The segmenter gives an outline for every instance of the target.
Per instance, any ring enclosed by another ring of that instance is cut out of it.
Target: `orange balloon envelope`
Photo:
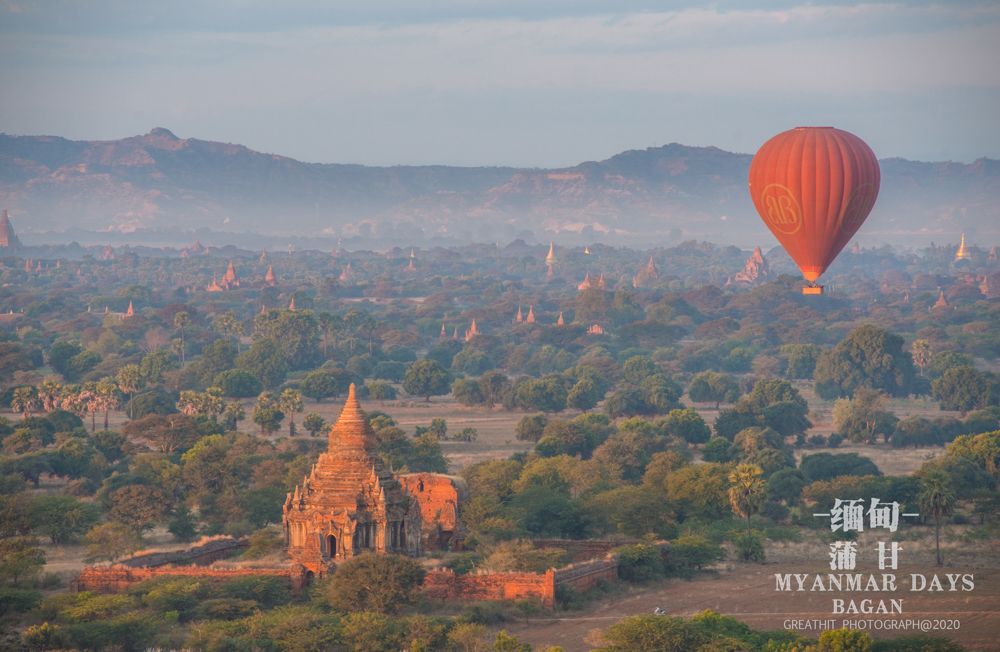
[[[765,223],[810,282],[818,279],[862,225],[875,203],[880,185],[880,170],[876,157],[866,143],[853,134],[830,127],[800,127],[774,136],[758,150],[750,166],[749,184],[752,201]]]

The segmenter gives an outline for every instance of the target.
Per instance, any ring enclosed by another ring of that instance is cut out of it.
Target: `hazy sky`
[[[607,157],[624,150],[674,142],[752,153],[771,135],[799,125],[830,125],[849,130],[867,141],[879,157],[968,161],[981,157],[1000,158],[1000,3],[994,1],[854,3],[779,1],[696,3],[635,0],[327,0],[278,2],[197,0],[0,0],[0,131],[93,140],[122,138],[165,126],[179,136],[230,142],[311,162],[486,165],[559,167]]]

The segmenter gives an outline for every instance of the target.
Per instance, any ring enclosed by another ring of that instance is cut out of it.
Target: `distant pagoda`
[[[962,260],[971,260],[972,257],[965,245],[964,232],[961,237],[961,242],[959,247],[956,253],[955,262]]]
[[[7,209],[3,209],[0,218],[0,248],[17,247],[22,246],[9,220]]]
[[[545,263],[550,266],[554,265],[558,262],[554,253],[554,243],[550,242],[550,249],[545,259]]]

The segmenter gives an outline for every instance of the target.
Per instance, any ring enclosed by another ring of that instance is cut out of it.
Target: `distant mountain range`
[[[208,227],[216,231],[335,236],[372,235],[401,242],[440,236],[465,240],[509,240],[527,229],[539,238],[647,244],[693,238],[746,245],[748,236],[763,242],[767,234],[749,199],[746,182],[752,155],[675,144],[625,152],[605,160],[554,170],[489,167],[407,166],[385,167],[305,163],[231,144],[178,138],[167,129],[158,128],[145,135],[113,141],[73,141],[58,137],[0,135],[0,206],[7,207],[18,232],[62,231],[74,227],[93,231]],[[900,159],[881,160],[882,186],[878,203],[860,235],[890,241],[956,240],[956,233],[978,234],[988,240],[1000,231],[1000,161],[981,159],[971,164],[917,162]]]

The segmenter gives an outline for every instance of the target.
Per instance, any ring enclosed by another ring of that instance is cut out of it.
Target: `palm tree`
[[[300,391],[293,389],[286,389],[280,396],[278,400],[279,409],[289,416],[289,428],[290,436],[294,438],[294,432],[295,428],[294,421],[294,413],[303,411],[304,407]]]
[[[120,400],[117,393],[117,384],[109,379],[106,379],[97,384],[96,389],[98,408],[104,412],[104,429],[107,430],[109,423],[109,410],[117,410],[120,406]]]
[[[750,520],[752,515],[757,514],[766,501],[768,490],[768,486],[761,476],[763,472],[758,465],[744,463],[737,466],[735,470],[731,472],[729,479],[730,483],[729,496],[733,512],[747,518],[748,536],[751,536]]]
[[[202,403],[200,395],[196,392],[191,390],[185,390],[180,392],[179,398],[177,405],[181,408],[181,412],[187,416],[191,416],[202,413]]]
[[[245,329],[242,323],[237,318],[234,311],[230,310],[216,318],[213,323],[213,327],[222,334],[235,338],[238,348],[238,353],[241,353],[241,342],[240,338],[245,334]]]
[[[34,387],[27,386],[21,387],[14,390],[11,402],[11,407],[14,412],[22,412],[23,419],[30,417],[32,410],[38,402],[38,396]]]
[[[210,415],[213,421],[217,421],[217,415],[221,414],[225,409],[225,404],[222,395],[222,389],[217,387],[209,387],[202,396],[203,403],[203,407],[206,413]]]
[[[325,311],[319,313],[317,317],[319,325],[323,332],[323,347],[324,359],[327,358],[328,338],[331,331],[334,335],[334,348],[336,353],[336,333],[344,327],[344,319],[340,316]]]
[[[177,312],[174,318],[174,323],[175,327],[180,329],[181,335],[181,359],[182,367],[185,363],[185,350],[184,342],[185,338],[184,327],[190,323],[190,316],[186,311]]]
[[[123,366],[118,374],[117,379],[119,389],[123,392],[129,394],[130,400],[130,420],[134,420],[134,394],[142,389],[145,382],[139,366],[134,364]]]
[[[42,383],[38,388],[39,398],[42,402],[43,407],[46,412],[51,412],[58,406],[62,387],[58,382],[51,380]]]
[[[913,358],[915,363],[920,367],[921,375],[923,375],[924,366],[929,363],[932,358],[932,350],[928,341],[920,339],[922,340],[916,340],[913,344]]]
[[[83,406],[84,411],[90,413],[92,420],[92,432],[96,432],[96,414],[100,407],[100,398],[97,393],[97,387],[95,382],[86,382],[77,396],[78,402]]]
[[[953,510],[956,500],[956,495],[951,485],[951,478],[944,470],[932,470],[925,475],[921,485],[922,491],[917,498],[923,512],[932,515],[935,521],[935,532],[937,555],[937,565],[941,567],[940,544],[939,538],[940,530],[940,517],[950,514]]]
[[[344,318],[344,324],[347,331],[350,335],[351,356],[353,356],[353,348],[355,340],[354,336],[362,321],[364,315],[368,314],[361,311],[350,311]]]
[[[226,421],[228,430],[236,430],[238,421],[245,420],[245,411],[241,402],[237,401],[233,401],[226,406],[224,414]]]

